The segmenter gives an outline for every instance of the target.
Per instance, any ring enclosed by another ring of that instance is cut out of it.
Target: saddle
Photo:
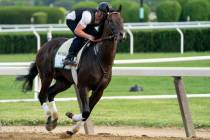
[[[71,66],[67,66],[69,65],[64,66],[63,62],[67,55],[68,55],[68,51],[74,38],[70,38],[70,39],[63,43],[59,49],[58,50],[55,56],[54,67],[54,68],[63,69],[70,69],[74,68]],[[76,60],[78,64],[76,67],[76,69],[78,68],[81,56],[84,50],[89,47],[91,43],[88,42],[90,41],[87,41],[84,46],[80,50],[77,55]]]
[[[80,59],[82,55],[83,52],[88,48],[89,48],[89,47],[91,43],[88,40],[85,44],[80,50],[77,55],[76,60],[78,65],[76,67],[74,66],[65,65],[65,67],[63,62],[67,55],[68,55],[68,51],[74,38],[72,38],[68,40],[61,45],[57,52],[55,56],[54,64],[54,68],[57,69],[62,69],[71,70],[72,76],[75,84],[77,85],[78,82],[77,77],[77,70],[79,66]]]

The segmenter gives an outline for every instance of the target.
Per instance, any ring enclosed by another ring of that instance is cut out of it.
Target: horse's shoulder
[[[88,53],[92,55],[94,50],[94,48],[96,44],[92,44],[92,42],[89,46],[84,48],[83,55]]]

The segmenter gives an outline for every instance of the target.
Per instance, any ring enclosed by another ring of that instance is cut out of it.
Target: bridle
[[[108,14],[107,17],[106,21],[104,21],[109,23],[106,23],[110,25],[109,27],[111,32],[111,35],[104,37],[102,37],[100,41],[110,40],[114,38],[115,40],[119,35],[121,33],[115,33],[113,27],[111,26],[111,20],[108,19],[108,15],[109,16],[113,14],[121,14],[118,12],[112,12]]]

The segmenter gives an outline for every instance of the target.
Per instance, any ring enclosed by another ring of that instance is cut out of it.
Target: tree
[[[158,6],[156,10],[157,16],[158,21],[162,22],[166,22],[177,21],[180,19],[182,9],[181,8],[180,4],[176,1],[167,1],[163,2]]]
[[[183,17],[186,21],[189,16],[190,18],[190,20],[193,21],[204,21],[208,20],[209,15],[210,11],[209,9],[210,5],[209,7],[209,2],[205,0],[189,0],[185,6],[183,10]]]

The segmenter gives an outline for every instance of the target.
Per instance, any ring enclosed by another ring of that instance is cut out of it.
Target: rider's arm
[[[77,36],[85,38],[91,40],[91,41],[95,39],[94,38],[93,36],[88,34],[83,31],[83,28],[84,30],[89,23],[90,25],[91,19],[91,13],[87,11],[84,11],[82,15],[82,17],[80,21],[74,31],[74,32]]]

